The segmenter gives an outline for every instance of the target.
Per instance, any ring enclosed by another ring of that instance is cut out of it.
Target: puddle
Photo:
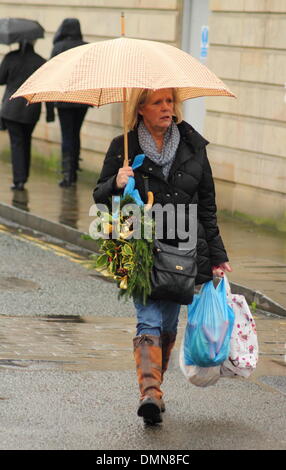
[[[53,322],[72,323],[85,323],[85,321],[81,316],[73,315],[67,316],[69,315],[51,315],[46,317],[42,320],[49,322]]]
[[[4,277],[0,276],[0,290],[25,290],[25,291],[29,290],[40,289],[40,285],[35,282],[15,277]]]
[[[24,370],[50,368],[59,368],[71,371],[101,370],[105,371],[134,370],[133,347],[132,339],[135,335],[136,318],[124,317],[126,318],[67,316],[58,315],[43,317],[1,317],[0,326],[0,368],[20,368]],[[286,341],[286,320],[279,317],[271,317],[259,314],[255,316],[259,340],[260,356],[257,368],[251,377],[254,382],[261,383],[260,377],[267,377],[267,379],[263,379],[265,386],[275,388],[275,384],[281,388],[280,383],[284,384],[284,378],[281,383],[279,377],[286,377],[285,347]],[[185,319],[181,317],[176,345],[170,365],[170,369],[179,367],[178,357],[185,326]]]
[[[70,316],[66,317],[60,315],[41,318],[37,317],[24,318],[2,316],[0,324],[0,367],[24,367],[28,364],[27,368],[36,367],[58,367],[70,370],[127,370],[133,368],[133,350],[132,339],[134,335],[135,323],[133,318],[117,318],[103,317],[99,318],[91,317]]]
[[[70,188],[61,188],[57,185],[61,175],[55,171],[48,171],[37,169],[32,166],[29,180],[24,191],[11,191],[11,165],[0,159],[0,172],[1,176],[0,197],[0,201],[7,204],[12,205],[21,209],[35,214],[41,217],[67,225],[77,229],[83,232],[87,232],[92,219],[89,216],[89,208],[93,203],[92,194],[98,175],[95,174],[94,181],[94,185],[79,181],[77,185]]]

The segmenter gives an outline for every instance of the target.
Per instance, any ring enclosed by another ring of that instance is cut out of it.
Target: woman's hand
[[[223,277],[225,272],[232,272],[232,269],[229,263],[228,262],[224,262],[218,266],[213,266],[212,268],[213,276],[222,277]]]
[[[134,174],[132,168],[133,167],[127,166],[119,169],[116,180],[116,185],[118,189],[121,189],[125,187],[128,181],[129,176],[134,176]]]

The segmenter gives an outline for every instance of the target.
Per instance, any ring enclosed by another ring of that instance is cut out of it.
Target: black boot
[[[63,179],[59,182],[59,186],[62,187],[69,187],[76,183],[77,179],[77,175],[76,170],[73,163],[71,155],[68,153],[64,153],[62,157],[62,169]]]
[[[22,182],[18,182],[20,183],[16,183],[12,185],[10,189],[12,190],[23,191],[24,191],[24,184],[26,183]]]
[[[71,187],[74,183],[75,185],[75,181],[72,180],[72,178],[70,178],[70,175],[65,175],[65,173],[63,179],[59,182],[59,186],[64,188]]]

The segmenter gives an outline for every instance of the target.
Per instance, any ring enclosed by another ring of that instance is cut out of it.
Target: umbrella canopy
[[[33,40],[44,37],[44,30],[42,26],[38,22],[34,20],[25,19],[21,18],[0,18],[0,43],[8,45],[12,43],[19,42],[26,40]]]
[[[110,103],[123,102],[124,138],[124,165],[128,165],[128,151],[126,113],[126,103],[133,88],[150,89],[177,88],[180,100],[205,96],[235,96],[215,74],[193,57],[180,49],[163,43],[122,37],[116,39],[98,42],[76,47],[53,57],[29,77],[11,98],[24,97],[31,103],[46,101],[59,101],[84,103],[99,106]]]
[[[24,96],[29,102],[50,101],[65,101],[85,103],[98,106],[114,102],[122,102],[126,101],[132,88],[146,88],[150,89],[173,88],[179,88],[179,96],[181,100],[203,96],[220,95],[235,96],[215,74],[197,60],[185,52],[173,46],[158,42],[121,37],[116,39],[92,43],[71,49],[54,57],[36,71],[17,91],[12,97]]]

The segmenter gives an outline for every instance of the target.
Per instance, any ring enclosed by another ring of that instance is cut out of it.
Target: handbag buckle
[[[182,270],[181,271],[185,269],[181,266],[180,265],[176,265],[176,269],[178,270]]]

